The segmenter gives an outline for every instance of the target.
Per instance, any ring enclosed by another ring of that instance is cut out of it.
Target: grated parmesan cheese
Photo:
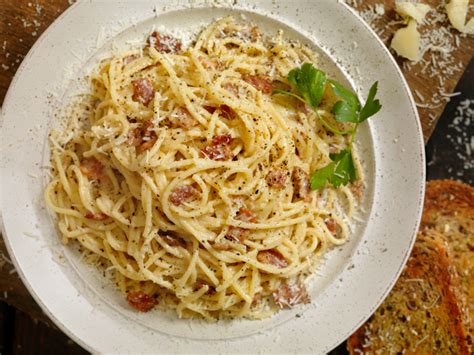
[[[446,136],[452,144],[457,156],[463,164],[463,169],[459,173],[457,177],[463,176],[465,172],[472,172],[474,168],[474,158],[472,154],[474,150],[474,136],[472,133],[472,127],[474,124],[474,100],[467,99],[460,102],[456,109],[455,117],[452,122],[448,127],[456,132],[455,136],[449,135]]]
[[[415,71],[420,74],[430,78],[436,78],[438,83],[437,88],[433,89],[439,93],[426,98],[426,101],[419,97],[420,104],[425,106],[421,109],[430,110],[435,109],[443,105],[444,101],[439,99],[441,93],[446,91],[445,86],[447,79],[463,70],[463,64],[452,54],[463,45],[461,39],[466,35],[451,30],[445,8],[446,1],[441,1],[437,5],[433,6],[426,16],[427,20],[420,24],[418,28],[420,35],[420,53],[418,62],[405,61],[401,64],[404,71]],[[367,5],[363,2],[359,0],[346,0],[347,3],[355,8],[359,14],[374,30],[387,45],[392,35],[400,24],[405,24],[405,21],[395,20],[390,21],[376,11],[376,5]],[[430,119],[435,120],[436,116],[432,113],[428,112]],[[474,21],[470,21],[468,24],[474,27]],[[429,22],[429,27],[425,25]],[[385,3],[380,1],[381,4]]]

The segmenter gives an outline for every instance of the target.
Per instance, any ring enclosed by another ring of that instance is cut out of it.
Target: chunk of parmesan
[[[469,0],[452,0],[445,6],[446,10],[449,20],[454,28],[461,32],[465,33],[474,34],[474,18],[472,19],[466,24],[466,18],[469,4]]]
[[[397,54],[413,61],[418,61],[420,56],[420,35],[417,29],[417,24],[415,20],[410,20],[407,27],[399,29],[395,34],[393,38],[391,43],[391,47],[395,50]]]
[[[471,18],[467,24],[465,25],[464,29],[464,33],[470,34],[474,34],[474,18]]]
[[[421,23],[424,19],[427,14],[431,9],[429,5],[424,4],[420,3],[406,2],[396,2],[396,12],[401,16],[407,19],[414,19],[417,23]]]

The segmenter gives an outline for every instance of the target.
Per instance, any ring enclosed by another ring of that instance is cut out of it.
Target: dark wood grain
[[[32,318],[40,320],[53,327],[53,324],[33,299],[15,271],[13,265],[7,262],[5,262],[1,268],[0,266],[0,300],[5,302],[29,314]],[[7,252],[4,243],[3,238],[0,238],[0,252],[7,256]]]
[[[70,4],[68,0],[1,0],[0,5],[0,104],[2,104],[6,93],[16,71],[29,50],[44,31]],[[53,324],[36,303],[27,290],[9,263],[4,263],[0,270],[0,299],[7,303],[24,312],[36,323],[40,321],[50,327],[48,333],[56,333],[56,343],[61,344],[68,341],[67,337],[57,330]],[[3,303],[0,310],[2,326],[0,332],[4,338],[0,337],[1,346],[11,346],[11,348],[1,349],[0,354],[19,353],[22,347],[30,350],[31,355],[39,353],[31,333],[24,332],[22,338],[15,338],[15,348],[12,344],[13,338],[15,334],[25,328],[25,319],[20,317],[23,327],[15,330],[12,326],[16,323],[11,319],[11,309]],[[0,253],[8,255],[2,238],[0,236]],[[31,345],[25,345],[25,339],[29,339]],[[78,352],[83,350],[72,343]],[[48,353],[46,349],[42,349],[44,354]],[[58,342],[58,337],[63,340]]]
[[[18,311],[15,313],[14,328],[14,333],[12,341],[12,354],[19,355],[27,355],[34,354],[43,355],[50,354],[73,355],[84,355],[88,353],[55,329],[45,324],[31,319],[31,317],[23,312]]]
[[[38,38],[46,29],[66,8],[70,6],[68,0],[2,0],[0,7],[0,105],[2,104],[8,88],[13,77],[21,62]]]
[[[439,84],[438,75],[432,78],[422,72],[424,64],[419,64],[408,70],[403,64],[408,61],[394,55],[412,91],[416,101],[420,101],[415,94],[416,89],[427,101],[436,98],[441,99],[439,92],[452,93],[474,54],[474,36],[467,36],[463,37],[459,36],[459,32],[451,27],[447,20],[441,25],[451,30],[449,31],[458,36],[460,40],[460,45],[451,53],[451,65],[460,65],[461,69],[454,74],[446,77],[444,86]],[[385,14],[380,20],[374,21],[376,28],[380,29],[381,38],[385,39],[385,44],[389,47],[391,39],[396,30],[403,26],[402,24],[387,25],[396,19],[400,20],[395,11],[395,0],[362,0],[357,8],[359,12],[367,11],[372,6],[376,4],[384,4]],[[419,108],[419,113],[425,140],[425,144],[431,135],[448,101],[444,101],[444,103],[435,108]],[[419,31],[428,35],[433,27],[430,15],[426,19],[426,24],[419,26]],[[428,4],[433,8],[440,4],[440,0],[425,0],[420,2]],[[473,11],[471,11],[467,18],[473,15]],[[424,56],[429,59],[429,54]]]
[[[0,354],[8,354],[12,353],[12,344],[11,340],[13,337],[14,331],[12,326],[14,322],[15,313],[15,309],[0,301]]]

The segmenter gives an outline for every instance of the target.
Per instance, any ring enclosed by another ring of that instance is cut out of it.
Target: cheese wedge
[[[431,10],[430,6],[421,3],[403,2],[396,2],[396,12],[403,17],[409,19],[414,19],[417,23],[421,23],[424,19],[429,11]]]
[[[407,27],[399,29],[395,34],[393,38],[391,43],[391,47],[395,50],[397,54],[413,61],[418,61],[420,58],[420,35],[417,29],[417,24],[415,20],[410,20]]]
[[[469,0],[451,0],[446,6],[446,11],[449,19],[453,27],[459,31],[463,33],[467,33],[472,34],[474,33],[474,19],[471,19],[466,25],[466,18],[469,4]]]

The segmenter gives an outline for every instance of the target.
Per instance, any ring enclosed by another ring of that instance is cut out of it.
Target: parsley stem
[[[334,134],[341,135],[345,135],[350,134],[354,135],[355,133],[355,129],[351,131],[342,131],[338,130],[330,125],[329,123],[322,118],[317,111],[318,110],[314,110],[315,113],[318,118],[326,129]]]
[[[312,108],[318,118],[326,129],[334,134],[341,135],[354,134],[357,127],[354,130],[350,131],[341,131],[333,127],[318,113],[316,108]],[[280,90],[274,90],[272,94],[274,95],[276,94],[287,95],[296,99],[300,101],[304,104],[309,106],[305,99],[304,99],[298,95],[288,91]]]
[[[359,125],[358,123],[357,123],[354,128],[352,132],[351,133],[351,137],[350,139],[348,149],[350,153],[352,150],[352,146],[355,139],[356,132]]]
[[[282,95],[286,95],[294,98],[300,101],[305,104],[307,104],[307,103],[303,98],[298,95],[288,91],[276,89],[277,90],[273,90],[272,95],[276,95],[278,94]]]

